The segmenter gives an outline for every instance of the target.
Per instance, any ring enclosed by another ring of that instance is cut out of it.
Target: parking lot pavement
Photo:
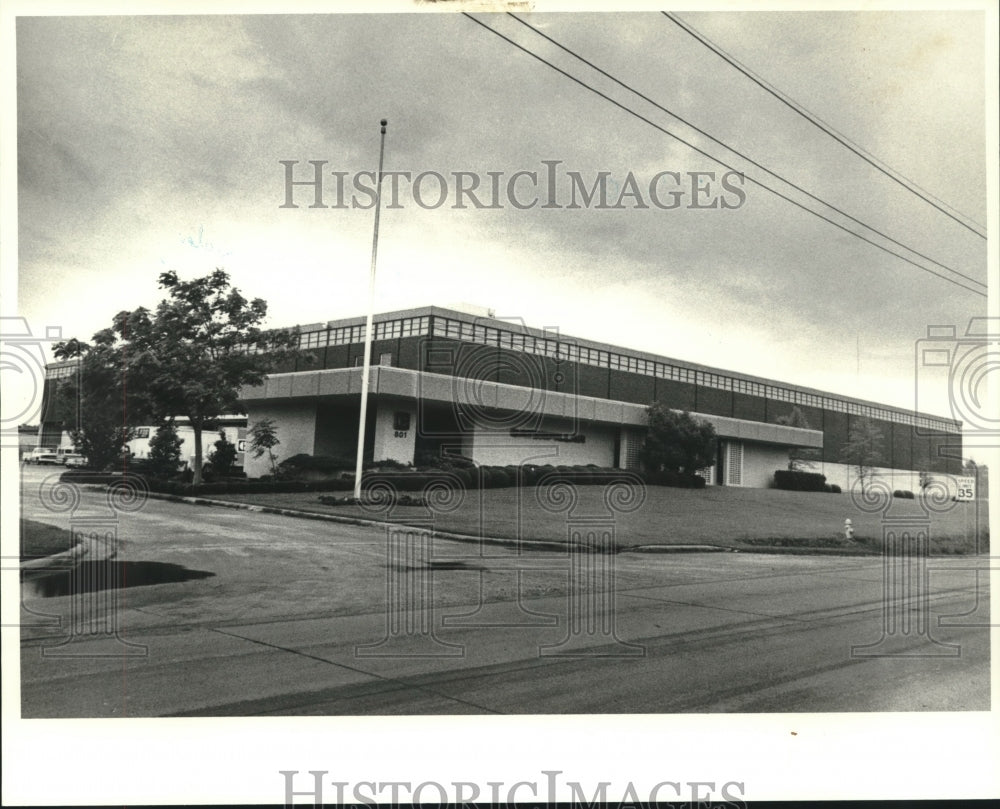
[[[974,710],[989,707],[989,639],[984,627],[938,625],[939,616],[981,612],[989,596],[967,560],[930,560],[926,593],[887,612],[881,559],[726,553],[583,555],[549,551],[518,554],[509,549],[410,536],[405,542],[380,529],[149,500],[139,511],[108,515],[103,493],[86,490],[74,513],[52,511],[35,496],[45,474],[28,474],[24,516],[69,528],[74,522],[107,520],[124,549],[115,561],[127,587],[23,600],[21,707],[25,716],[111,716],[408,713],[590,713],[762,711]],[[165,570],[174,578],[152,583]]]

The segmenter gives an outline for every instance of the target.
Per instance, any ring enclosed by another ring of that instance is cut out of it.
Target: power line
[[[661,132],[677,140],[702,155],[738,174],[743,174],[724,161],[699,148],[600,91],[508,37],[477,19],[467,12],[460,12],[478,25],[583,87]],[[745,174],[748,180],[801,209],[870,244],[920,269],[959,287],[986,298],[987,293],[967,286],[951,278],[926,267],[864,236],[785,195],[761,181]]]
[[[812,113],[744,66],[687,23],[678,18],[675,14],[668,12],[660,12],[666,17],[776,98],[885,175],[981,238],[986,239],[986,234],[979,231],[959,219],[934,201],[940,202],[960,214],[982,230],[987,229],[971,217],[955,208],[924,189],[904,175],[873,156]]]
[[[574,57],[610,80],[709,139],[814,200],[904,249],[974,284],[987,288],[986,284],[949,266],[942,263],[858,219],[845,211],[813,194],[774,171],[769,169],[745,154],[723,142],[679,115],[605,71],[592,62],[510,12],[506,12],[509,16],[533,32]]]

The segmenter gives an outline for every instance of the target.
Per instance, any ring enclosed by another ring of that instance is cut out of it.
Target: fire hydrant
[[[847,517],[844,524],[844,535],[846,540],[853,540],[854,536],[854,530],[851,519]]]

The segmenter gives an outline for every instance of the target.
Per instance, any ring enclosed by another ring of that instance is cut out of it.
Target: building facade
[[[841,463],[841,452],[854,422],[869,418],[884,436],[874,467],[893,488],[917,489],[920,472],[944,477],[960,474],[962,460],[961,424],[956,421],[541,330],[473,311],[428,307],[375,315],[365,450],[366,459],[414,463],[427,454],[458,453],[482,464],[587,464],[636,469],[645,430],[647,408],[654,400],[712,422],[720,439],[717,461],[706,473],[711,484],[760,487],[772,485],[774,471],[786,468],[792,448],[814,449],[813,470],[845,488],[852,484],[851,468]],[[277,424],[282,458],[298,454],[352,456],[356,450],[366,321],[360,317],[300,327],[304,356],[271,374],[263,385],[244,388],[240,396],[250,425],[267,417]],[[805,416],[810,429],[784,426],[776,422],[795,408]],[[266,461],[246,458],[246,472],[252,477],[267,473]]]
[[[41,425],[30,428],[19,428],[19,436],[25,430],[30,430],[30,447],[26,446],[26,439],[21,438],[22,456],[33,447],[69,450],[73,448],[72,432],[80,415],[57,396],[57,385],[76,377],[80,371],[80,363],[74,359],[50,364],[46,368],[46,375],[41,412]],[[227,414],[219,417],[203,430],[203,462],[207,462],[221,431],[228,441],[238,447],[234,467],[241,471],[244,465],[247,420],[245,415]],[[149,455],[150,441],[158,429],[154,424],[134,427],[132,438],[125,445],[133,458],[145,459]],[[174,423],[181,443],[181,462],[193,469],[194,463],[194,431],[188,419],[179,416]]]

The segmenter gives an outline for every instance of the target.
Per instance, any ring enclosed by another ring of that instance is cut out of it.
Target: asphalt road
[[[84,489],[73,510],[53,510],[38,493],[55,470],[27,468],[21,505],[25,517],[110,538],[119,547],[114,562],[93,562],[69,594],[65,578],[26,582],[22,600],[21,692],[23,717],[54,717],[546,713],[624,713],[985,710],[989,708],[989,648],[988,603],[986,559],[930,559],[922,581],[920,560],[910,559],[910,582],[887,599],[882,560],[846,557],[720,553],[576,555],[392,535],[383,528],[350,526],[250,512],[150,500],[132,512],[109,509],[104,493]],[[127,586],[119,590],[99,589],[99,577],[120,576]]]

